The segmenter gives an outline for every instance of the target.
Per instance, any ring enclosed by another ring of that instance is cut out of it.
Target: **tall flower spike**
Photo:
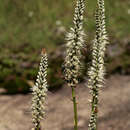
[[[33,94],[32,101],[32,107],[31,105],[32,113],[32,117],[33,123],[35,127],[35,130],[40,130],[40,121],[44,118],[45,112],[45,100],[47,93],[47,79],[46,81],[47,73],[47,69],[48,65],[47,60],[47,55],[45,49],[43,49],[41,55],[41,59],[40,63],[39,70],[36,81],[34,88],[33,86],[33,91],[32,96]]]
[[[98,94],[99,88],[103,86],[104,78],[104,70],[105,72],[104,63],[104,59],[106,48],[107,43],[108,45],[108,40],[106,31],[105,22],[105,13],[104,0],[97,0],[97,7],[95,16],[96,18],[96,34],[95,39],[93,43],[92,50],[92,64],[89,70],[88,74],[89,78],[88,82],[88,86],[91,90],[92,98],[92,107],[90,120],[89,125],[89,129],[87,130],[96,130],[97,128],[97,122],[98,104]]]
[[[78,128],[77,110],[77,105],[76,101],[75,88],[78,83],[78,81],[81,71],[82,66],[81,61],[82,53],[81,55],[81,50],[84,46],[84,37],[83,24],[83,20],[84,4],[84,0],[77,0],[77,2],[75,10],[74,18],[73,22],[74,24],[74,28],[71,28],[69,33],[67,34],[66,38],[67,44],[66,51],[66,55],[64,63],[64,73],[65,79],[69,87],[70,86],[72,90],[73,110],[74,108],[74,130],[77,130]]]
[[[81,65],[82,65],[80,59],[82,55],[81,54],[81,49],[83,48],[84,44],[84,37],[85,35],[83,29],[83,20],[84,4],[84,0],[77,0],[77,2],[75,10],[74,18],[73,22],[74,24],[74,28],[71,28],[69,33],[67,34],[66,39],[67,43],[66,47],[67,45],[67,49],[64,65],[65,69],[64,70],[65,80],[67,81],[68,85],[68,86],[75,87],[78,82],[78,79],[80,75]]]

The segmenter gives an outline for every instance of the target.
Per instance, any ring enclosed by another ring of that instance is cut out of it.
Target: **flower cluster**
[[[80,75],[81,66],[82,66],[81,62],[81,58],[82,54],[81,53],[81,49],[83,48],[84,44],[84,37],[85,35],[83,29],[83,20],[84,4],[84,0],[78,0],[76,5],[74,17],[73,23],[74,21],[74,28],[71,28],[69,34],[68,32],[66,37],[67,45],[67,49],[64,65],[65,70],[64,68],[65,81],[66,80],[68,84],[68,86],[75,87],[78,82],[78,79]]]
[[[45,49],[43,49],[41,55],[41,60],[39,68],[39,70],[36,81],[34,88],[33,86],[33,90],[32,105],[31,107],[32,111],[32,116],[33,122],[35,126],[36,129],[40,128],[40,122],[42,118],[43,120],[45,113],[45,100],[47,93],[47,79],[46,81],[47,73],[47,69],[48,65],[47,60],[47,55]]]
[[[97,7],[95,16],[96,18],[96,34],[95,39],[93,43],[92,50],[92,63],[88,73],[89,78],[88,82],[88,86],[91,90],[92,97],[93,97],[91,102],[92,104],[91,118],[89,124],[89,130],[96,130],[97,117],[98,107],[97,109],[98,101],[98,94],[99,88],[103,86],[104,78],[104,70],[105,72],[104,63],[104,59],[106,47],[107,43],[108,45],[108,40],[106,31],[105,22],[105,15],[104,0],[97,0]]]

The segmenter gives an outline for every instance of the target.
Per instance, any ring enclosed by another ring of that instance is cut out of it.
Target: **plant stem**
[[[78,125],[77,112],[77,105],[76,101],[75,88],[74,87],[70,87],[72,88],[72,99],[73,103],[74,115],[74,130],[78,130]]]
[[[37,128],[36,126],[35,130],[41,130],[40,123],[38,123]]]
[[[37,130],[41,130],[39,126],[38,128],[35,129]]]

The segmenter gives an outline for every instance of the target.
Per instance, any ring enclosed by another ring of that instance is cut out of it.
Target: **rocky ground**
[[[99,130],[130,130],[130,76],[123,76],[115,75],[115,76],[108,77],[110,78],[106,81],[106,87],[102,90],[100,92],[99,114],[98,125]],[[31,95],[27,94],[29,95],[0,95],[0,130],[31,130],[32,126],[31,119],[30,105],[31,99]],[[54,93],[49,92],[48,94],[47,105],[47,113],[45,118],[42,122],[42,128],[45,130],[73,130],[73,116],[71,96],[71,92],[70,88],[66,87],[64,87],[58,91]],[[91,97],[89,93],[89,90],[84,87],[84,85],[81,85],[77,87],[78,108],[79,122],[79,129],[82,130],[87,130],[88,123],[90,112],[90,105],[88,99],[92,98]]]

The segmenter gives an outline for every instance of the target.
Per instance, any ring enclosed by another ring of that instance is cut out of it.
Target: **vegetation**
[[[105,55],[106,50],[106,46],[109,42],[108,41],[107,33],[106,29],[105,14],[104,0],[97,0],[97,5],[95,14],[96,24],[96,33],[95,38],[93,42],[92,49],[92,60],[91,58],[92,64],[91,62],[90,68],[88,72],[89,79],[88,82],[88,87],[89,87],[91,91],[90,91],[92,95],[91,106],[91,116],[89,124],[89,130],[97,130],[97,123],[98,105],[98,100],[99,90],[102,86],[103,87],[105,71],[104,59],[106,58]]]
[[[37,78],[35,85],[34,85],[33,80],[35,79],[34,75],[38,72],[35,69],[39,60],[38,55],[41,48],[45,47],[50,54],[49,56],[51,60],[49,65],[52,66],[48,70],[50,76],[48,80],[52,86],[56,83],[56,86],[61,86],[64,80],[59,80],[61,76],[61,70],[59,64],[61,64],[64,56],[58,60],[57,55],[54,59],[53,51],[54,52],[58,51],[57,47],[65,44],[63,39],[67,29],[71,24],[72,26],[71,20],[72,14],[69,12],[73,12],[73,1],[63,0],[44,1],[40,0],[25,1],[9,0],[4,1],[0,0],[2,4],[0,7],[0,13],[1,17],[0,22],[0,31],[1,35],[0,40],[0,48],[1,53],[0,58],[0,68],[1,72],[0,77],[0,85],[7,89],[9,93],[15,93],[19,92],[26,93],[30,90],[29,87],[33,85],[32,111],[32,116],[35,130],[40,130],[40,121],[44,116],[44,106],[45,100],[47,89],[48,91],[46,78],[47,72],[47,58],[45,50],[42,51],[41,61]],[[89,58],[86,60],[91,60],[92,63],[88,72],[89,79],[88,82],[88,86],[91,90],[92,95],[91,108],[91,115],[88,130],[97,130],[98,97],[98,92],[99,88],[103,86],[104,76],[104,56],[105,56],[107,40],[105,24],[104,1],[102,0],[97,0],[96,21],[96,26],[93,17],[95,9],[91,7],[93,7],[96,5],[96,1],[91,1],[86,3],[88,8],[86,13],[87,15],[84,20],[84,29],[89,36],[88,38],[88,49],[90,45],[89,42],[95,37],[93,37],[96,27],[96,35],[92,47],[92,56],[86,54]],[[83,38],[84,34],[82,24],[83,26],[84,0],[78,0],[77,5],[75,9],[74,21],[74,26],[68,34],[66,40],[67,38],[67,47],[65,60],[64,65],[64,76],[67,83],[72,89],[72,97],[74,112],[74,130],[78,130],[77,105],[75,91],[76,87],[79,82],[80,76],[80,71],[82,67],[81,61],[82,55],[82,50],[84,42]],[[114,2],[111,0],[106,1],[107,23],[110,36],[110,41],[114,42],[117,38],[119,42],[120,40],[119,48],[125,48],[125,51],[121,49],[120,53],[112,55],[110,49],[108,53],[108,62],[113,63],[115,55],[121,56],[119,61],[126,60],[122,64],[117,63],[119,67],[129,68],[130,62],[128,61],[130,53],[129,54],[130,47],[128,38],[130,33],[130,26],[128,20],[130,13],[129,5],[130,5],[129,1],[122,1],[116,0]],[[127,39],[125,46],[121,42]],[[88,62],[84,65],[88,67]],[[128,68],[128,74],[130,71]],[[85,68],[85,73],[87,70]]]
[[[103,86],[104,78],[104,72],[105,70],[104,61],[106,49],[106,45],[108,44],[108,40],[106,31],[105,14],[104,0],[97,0],[97,6],[95,15],[96,19],[96,34],[92,47],[92,55],[91,59],[92,63],[91,62],[90,68],[88,72],[89,79],[88,82],[88,86],[91,90],[92,96],[91,107],[92,105],[91,111],[91,115],[88,130],[97,130],[97,126],[98,100],[98,94],[99,88]],[[69,34],[68,32],[66,38],[67,43],[66,48],[66,54],[64,64],[64,76],[68,86],[71,87],[72,91],[73,110],[74,112],[74,130],[78,130],[78,125],[77,104],[75,91],[76,87],[79,82],[79,78],[81,73],[82,63],[82,57],[83,57],[81,52],[85,44],[84,37],[85,35],[83,29],[83,22],[84,4],[85,0],[77,0],[77,4],[76,4],[73,23],[74,23],[74,27],[70,29],[70,30]],[[41,120],[44,116],[44,105],[47,88],[46,76],[47,74],[47,61],[46,52],[42,50],[42,56],[38,74],[35,86],[33,88],[32,110],[32,116],[34,125],[36,130],[40,130],[40,122]]]
[[[54,1],[47,0],[41,1],[43,0],[33,0],[29,1],[23,0],[19,1],[15,0],[8,0],[4,1],[0,0],[1,3],[0,8],[0,53],[0,86],[5,87],[9,93],[25,92],[24,93],[29,91],[28,86],[32,86],[33,81],[37,72],[37,65],[38,67],[40,48],[46,47],[49,54],[60,50],[60,46],[64,44],[64,36],[67,29],[72,25],[72,21],[74,2],[67,0],[52,0]],[[109,50],[108,59],[109,65],[107,69],[109,73],[114,72],[126,73],[130,73],[129,67],[130,65],[129,60],[129,54],[127,53],[129,48],[129,36],[130,32],[129,17],[129,12],[130,2],[127,0],[124,1],[120,0],[110,0],[106,2],[106,18],[107,23],[106,23],[110,41],[111,41],[111,46]],[[51,54],[49,63],[50,65],[49,72],[50,76],[48,78],[51,89],[57,88],[63,84],[63,80],[58,77],[62,77],[61,72],[60,65],[63,61],[63,59],[54,57],[53,58]],[[95,9],[93,8],[96,4],[96,1],[89,1],[85,4],[87,5],[87,10],[85,10],[84,26],[84,30],[89,32],[84,32],[89,36],[87,39],[88,45],[93,38],[95,29],[95,24],[93,20],[94,13]],[[14,91],[10,91],[6,81],[10,84],[13,80]],[[115,50],[112,52],[116,52],[115,48],[116,44],[118,47],[118,54],[111,55],[111,50]],[[20,86],[21,82],[23,82],[24,86]],[[55,59],[58,59],[58,65],[55,60]],[[118,57],[115,59],[115,55]]]
[[[43,49],[41,55],[41,61],[39,66],[39,70],[36,81],[35,86],[34,85],[32,89],[33,91],[32,104],[31,109],[32,107],[32,118],[35,130],[40,130],[40,124],[41,120],[45,117],[45,101],[47,93],[47,79],[46,81],[47,74],[47,70],[48,64],[47,55],[45,49]]]
[[[77,3],[75,9],[74,17],[73,24],[74,22],[74,27],[70,29],[70,31],[67,35],[66,37],[67,43],[66,55],[64,65],[64,71],[65,79],[69,87],[71,87],[72,91],[72,97],[74,112],[74,130],[78,130],[78,126],[77,109],[77,104],[75,90],[76,87],[79,82],[79,78],[81,73],[82,63],[81,64],[82,55],[81,51],[83,48],[85,43],[84,38],[85,35],[83,29],[83,17],[85,2],[84,0],[77,0]]]

